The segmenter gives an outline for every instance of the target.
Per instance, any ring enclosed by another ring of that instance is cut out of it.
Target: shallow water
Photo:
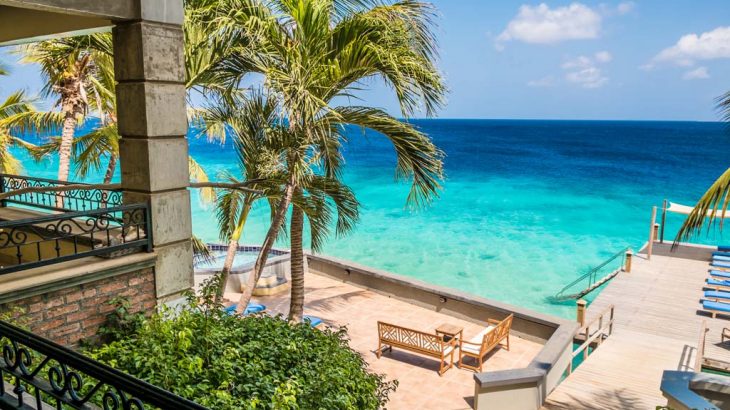
[[[394,152],[382,137],[352,129],[347,147],[345,180],[355,191],[362,204],[361,221],[354,232],[343,238],[331,238],[327,244],[324,253],[419,279],[549,313],[573,317],[575,304],[555,305],[548,301],[561,287],[625,246],[640,247],[648,236],[651,207],[666,199],[691,205],[729,165],[730,137],[721,123],[464,120],[414,120],[445,152],[446,181],[440,197],[427,209],[412,211],[404,207],[408,186],[394,182]],[[225,147],[209,144],[201,139],[191,139],[191,153],[212,176],[225,169],[236,171],[234,155]],[[208,241],[218,240],[214,210],[193,198],[194,233]],[[262,204],[252,213],[242,243],[259,244],[268,226],[269,210]],[[54,177],[53,162],[27,165],[29,173]],[[668,219],[667,236],[672,237],[681,222],[680,216]],[[714,234],[700,239],[707,243],[716,243],[722,239]]]

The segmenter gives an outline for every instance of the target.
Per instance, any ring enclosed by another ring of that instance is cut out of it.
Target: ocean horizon
[[[409,184],[394,181],[395,154],[383,136],[353,128],[348,130],[345,157],[344,181],[353,188],[362,205],[361,221],[349,236],[330,238],[321,253],[546,313],[574,317],[574,303],[554,304],[549,298],[571,281],[628,245],[637,251],[647,240],[651,207],[666,199],[691,206],[728,166],[725,154],[730,148],[727,127],[724,123],[695,121],[447,119],[419,119],[409,121],[428,134],[443,151],[446,177],[440,196],[424,209],[412,210],[405,205]],[[223,171],[237,171],[236,158],[230,147],[208,142],[193,129],[190,133],[190,154],[205,168],[212,180]],[[194,234],[209,242],[220,242],[213,205],[202,203],[197,193],[192,193]],[[249,219],[241,243],[259,244],[268,228],[269,207],[261,200]],[[20,152],[27,175],[55,178],[55,158],[36,163]],[[666,229],[667,239],[672,240],[683,218],[670,215]],[[722,235],[713,230],[696,238],[697,242],[712,244],[722,241]],[[285,237],[276,245],[288,248]],[[92,176],[86,181],[98,181],[100,176]]]

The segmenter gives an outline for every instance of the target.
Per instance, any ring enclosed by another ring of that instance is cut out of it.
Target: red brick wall
[[[95,337],[100,326],[106,322],[107,316],[116,307],[107,303],[115,297],[124,297],[129,300],[132,313],[151,310],[156,306],[154,275],[153,268],[115,276],[65,289],[58,290],[5,304],[0,309],[11,312],[18,322],[35,334],[49,339],[66,346],[75,347],[82,340]]]

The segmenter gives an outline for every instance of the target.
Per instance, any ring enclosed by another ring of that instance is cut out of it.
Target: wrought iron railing
[[[4,322],[0,322],[0,345],[3,355],[0,363],[0,409],[43,409],[47,408],[68,409],[142,410],[147,409],[205,410],[205,407],[95,361],[76,352]]]
[[[151,252],[150,218],[148,205],[143,203],[79,212],[69,212],[13,221],[0,222],[0,274],[4,274],[45,265],[91,256],[109,256],[141,249]]]
[[[71,211],[85,211],[109,207],[121,206],[123,202],[123,195],[122,190],[94,189],[87,190],[72,190],[61,192],[46,191],[42,192],[27,192],[12,196],[6,199],[0,200],[0,207],[9,204],[13,204],[42,209],[66,212]],[[67,185],[84,185],[82,184],[74,183],[34,177],[5,174],[0,174],[0,194],[27,188],[57,187]]]

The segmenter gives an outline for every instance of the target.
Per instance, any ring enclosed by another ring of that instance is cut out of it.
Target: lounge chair
[[[322,324],[323,324],[323,320],[320,318],[308,315],[303,315],[303,322],[305,323],[309,323],[311,327],[316,328]]]
[[[716,267],[722,269],[730,269],[730,261],[719,261],[713,260],[710,265],[713,267]]]
[[[723,256],[730,257],[730,252],[722,251],[714,251],[712,254],[713,258],[715,256]]]
[[[730,272],[723,271],[714,269],[708,270],[710,275],[716,278],[725,279],[730,279]]]
[[[706,278],[706,283],[705,287],[710,288],[716,290],[720,290],[728,292],[730,292],[730,280],[720,280],[713,278],[708,278],[707,280]]]
[[[730,252],[730,245],[718,245],[717,250],[717,251],[726,252]]]
[[[267,306],[252,302],[248,304],[246,309],[243,314],[246,315],[262,312],[266,310],[266,307]],[[225,312],[231,315],[236,314],[238,304],[234,304],[229,306],[224,309]]]
[[[719,301],[725,301],[726,304],[730,299],[730,292],[721,291],[715,290],[704,291],[704,297],[705,299],[718,302]]]
[[[713,255],[712,259],[713,261],[726,262],[730,262],[730,256],[714,255]]]
[[[730,317],[730,304],[714,301],[705,300],[701,300],[702,306],[703,307],[701,310],[711,314],[712,318],[715,318],[717,314],[725,315]]]
[[[459,357],[458,368],[462,367],[476,371],[481,372],[482,370],[484,358],[490,351],[501,344],[503,340],[506,340],[505,348],[509,351],[509,335],[513,317],[511,313],[508,317],[501,321],[488,319],[489,325],[481,332],[467,341],[463,340],[460,341]],[[475,359],[479,365],[471,366],[463,363],[463,357],[469,357]]]

